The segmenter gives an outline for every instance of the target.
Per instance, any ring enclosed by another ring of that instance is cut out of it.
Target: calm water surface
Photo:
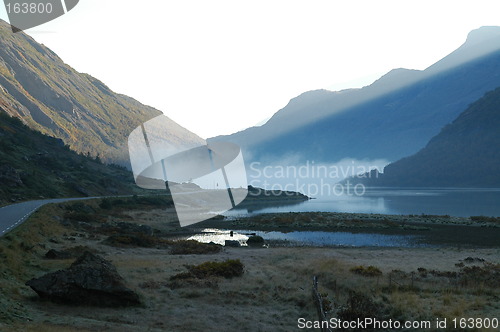
[[[376,188],[367,190],[363,196],[350,196],[322,197],[297,204],[278,207],[254,207],[250,209],[235,209],[224,213],[228,218],[255,214],[287,212],[336,212],[359,213],[392,214],[401,215],[416,214],[448,215],[465,217],[472,216],[500,216],[500,189],[402,189]],[[308,231],[286,232],[271,232],[243,230],[235,231],[232,238],[229,230],[217,229],[205,229],[200,233],[189,238],[202,242],[212,242],[224,244],[225,240],[237,240],[244,246],[251,233],[261,236],[272,245],[299,246],[384,247],[404,247],[408,248],[427,247],[438,247],[444,244],[459,246],[468,244],[476,246],[499,246],[499,229],[469,228],[462,226],[434,226],[432,231],[424,232],[420,235],[383,234],[365,233]]]
[[[280,207],[245,209],[240,210],[236,209],[223,214],[227,216],[235,216],[259,213],[294,212],[337,212],[360,213],[393,214],[420,214],[447,215],[467,217],[472,216],[500,216],[500,189],[421,189],[374,188],[367,190],[363,196],[347,195],[339,196],[321,197],[294,205]]]
[[[190,239],[206,243],[213,242],[224,246],[226,240],[235,240],[240,242],[244,247],[250,235],[262,236],[267,244],[271,246],[285,246],[289,247],[300,246],[331,247],[385,247],[418,248],[427,247],[436,248],[440,247],[467,248],[498,248],[500,244],[500,228],[462,226],[454,225],[434,225],[426,230],[408,230],[403,233],[389,230],[379,232],[347,231],[334,231],[330,232],[320,231],[294,231],[290,232],[243,230],[233,230],[233,237],[228,229],[207,228],[192,236],[185,236],[177,239]]]

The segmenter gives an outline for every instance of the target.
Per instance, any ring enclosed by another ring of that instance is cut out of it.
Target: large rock
[[[50,259],[69,259],[74,258],[72,259],[79,257],[88,251],[88,252],[95,253],[96,251],[89,248],[90,247],[84,246],[77,246],[73,247],[67,248],[61,250],[51,249],[45,254],[45,258]]]
[[[258,246],[262,247],[264,244],[264,238],[260,236],[253,235],[248,238],[247,243],[250,246]]]
[[[126,286],[124,280],[118,273],[115,267],[108,261],[99,256],[86,251],[82,256],[77,259],[68,269],[47,274],[41,277],[30,280],[25,284],[32,288],[41,298],[45,298],[55,302],[62,303],[107,306],[121,306],[136,305],[140,303],[138,295]]]
[[[118,222],[117,225],[122,231],[130,234],[131,233],[141,234],[149,236],[153,236],[154,230],[153,232],[153,228],[147,225],[139,225],[132,223],[122,222]]]
[[[61,250],[50,249],[45,255],[45,258],[50,259],[67,259],[72,258],[71,254],[68,252]]]

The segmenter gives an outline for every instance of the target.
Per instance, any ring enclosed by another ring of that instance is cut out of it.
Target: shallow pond
[[[263,231],[240,230],[234,231],[232,236],[229,230],[215,229],[203,229],[201,233],[190,237],[187,239],[207,243],[212,242],[223,245],[226,240],[234,240],[239,241],[242,246],[246,246],[246,242],[251,235],[255,235],[263,237],[266,243],[275,246],[289,246],[344,247],[402,247],[407,248],[426,247],[430,247],[431,245],[423,243],[420,236],[412,235],[394,235],[363,233],[337,232],[309,231],[280,232],[272,231],[267,232]]]

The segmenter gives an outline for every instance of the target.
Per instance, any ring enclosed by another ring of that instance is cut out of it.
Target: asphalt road
[[[0,208],[0,237],[4,235],[15,228],[21,224],[33,213],[38,209],[44,205],[51,203],[56,203],[79,200],[84,200],[93,199],[99,197],[87,197],[83,198],[73,198],[51,199],[43,200],[31,201],[10,205]]]
[[[34,212],[44,205],[52,203],[58,203],[72,201],[95,199],[101,198],[126,197],[131,197],[134,195],[120,195],[116,196],[104,196],[94,197],[72,198],[49,199],[24,202],[10,205],[0,208],[0,238],[21,224]],[[190,192],[176,193],[179,195],[185,195],[204,191],[196,191],[194,192]],[[138,195],[141,196],[148,196],[146,195]]]

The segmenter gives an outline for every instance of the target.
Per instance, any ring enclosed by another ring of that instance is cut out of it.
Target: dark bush
[[[362,266],[358,266],[350,269],[351,272],[362,275],[363,276],[369,277],[373,277],[382,275],[382,271],[376,267],[374,266],[370,266],[366,267]]]
[[[113,206],[113,204],[110,199],[103,199],[99,205],[100,208],[103,209],[108,210],[112,208]]]
[[[227,260],[223,262],[206,262],[199,265],[193,266],[188,266],[188,272],[178,274],[171,277],[171,280],[186,279],[194,278],[201,279],[212,277],[218,277],[231,278],[235,277],[242,276],[244,272],[244,266],[239,259],[237,260]]]
[[[500,222],[500,217],[496,217],[478,216],[471,216],[470,219],[475,222],[489,222],[496,223]]]
[[[450,278],[452,279],[457,278],[458,274],[457,272],[453,271],[442,271],[432,270],[428,272],[435,277],[443,277]]]
[[[490,287],[497,287],[500,283],[500,264],[485,263],[483,267],[479,266],[466,266],[462,268],[459,274],[459,281],[461,285],[465,286],[484,285]]]
[[[107,238],[103,243],[111,246],[120,247],[143,247],[147,248],[160,247],[164,247],[170,244],[170,242],[162,239],[151,236],[141,234],[133,235],[125,235],[113,235]]]
[[[237,277],[243,275],[244,271],[244,266],[239,259],[237,260],[227,260],[223,262],[206,262],[199,265],[195,266],[189,268],[189,272],[193,275],[198,278],[205,278],[211,276],[217,276],[227,278]]]
[[[94,218],[92,214],[85,212],[67,212],[64,214],[64,218],[69,220],[76,221],[86,222],[90,222],[94,221]]]
[[[350,292],[347,302],[347,305],[343,307],[338,311],[337,315],[339,319],[346,321],[364,320],[366,318],[376,318],[380,316],[380,310],[379,305],[375,304],[370,298],[363,294],[355,292]]]
[[[171,254],[177,255],[188,254],[213,254],[218,253],[222,250],[222,246],[218,245],[214,243],[203,243],[193,240],[181,240],[183,241],[178,241],[174,243],[171,250]]]
[[[171,198],[166,196],[140,196],[134,195],[133,197],[123,198],[107,198],[102,200],[100,204],[100,208],[108,210],[117,207],[125,207],[129,209],[141,209],[145,207],[160,207],[165,208],[173,205],[173,202]]]
[[[65,211],[73,212],[88,213],[86,214],[94,213],[95,211],[92,207],[86,204],[81,202],[76,202],[78,203],[71,203],[64,206]]]
[[[82,255],[86,252],[97,253],[97,250],[89,248],[90,247],[84,246],[78,246],[74,247],[68,248],[61,250],[50,249],[45,255],[45,258],[50,259],[63,259],[76,258]]]
[[[419,267],[417,270],[420,276],[423,277],[427,277],[428,272],[427,269],[423,268],[424,267]]]

